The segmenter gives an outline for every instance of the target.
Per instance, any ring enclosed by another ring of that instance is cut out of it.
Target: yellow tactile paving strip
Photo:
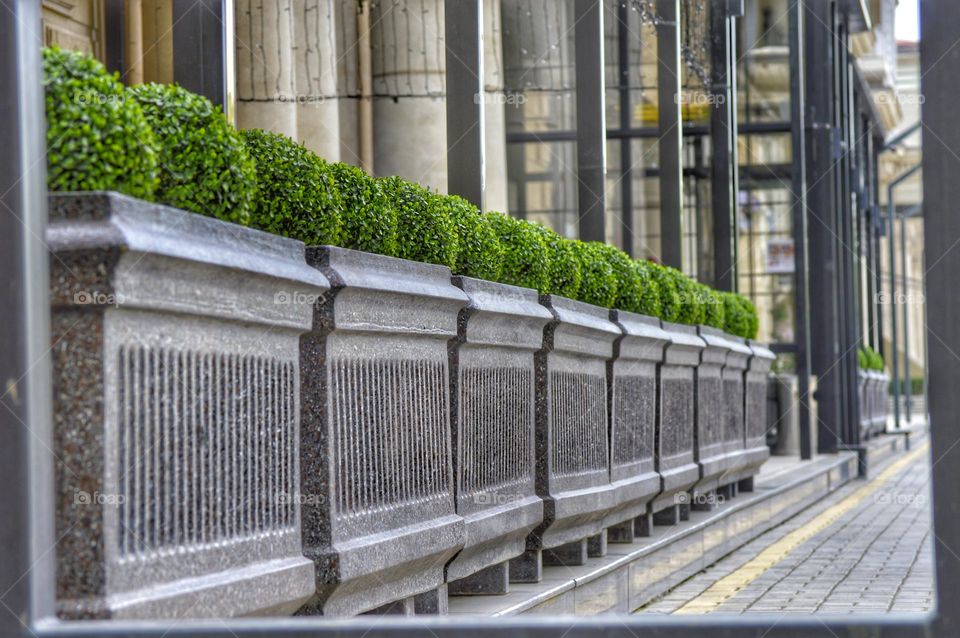
[[[912,462],[927,452],[928,445],[926,443],[893,463],[868,483],[842,500],[828,508],[821,514],[805,525],[789,533],[766,548],[742,566],[714,583],[699,596],[687,602],[673,613],[678,614],[700,614],[714,612],[721,605],[765,572],[777,564],[799,546],[833,525],[840,517],[849,512],[879,489]]]

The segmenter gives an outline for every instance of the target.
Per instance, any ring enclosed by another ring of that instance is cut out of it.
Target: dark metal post
[[[840,199],[837,211],[840,216],[840,234],[843,244],[838,248],[843,274],[842,292],[838,300],[842,319],[840,352],[842,357],[845,384],[842,403],[844,407],[845,425],[844,443],[848,446],[855,447],[861,443],[858,367],[856,356],[860,338],[858,281],[856,275],[856,253],[854,187],[856,148],[856,139],[855,125],[857,114],[854,91],[855,68],[849,54],[847,29],[845,25],[836,31],[839,39],[841,68],[841,109],[839,118],[843,139],[843,151],[840,174]]]
[[[625,131],[631,128],[630,66],[628,41],[633,35],[629,27],[629,18],[630,10],[626,2],[619,2],[617,6],[618,83],[620,116],[619,123],[620,130]],[[629,255],[634,257],[633,206],[632,140],[628,137],[624,137],[619,140],[620,150],[621,225],[622,229],[622,249]]]
[[[803,22],[802,5],[796,2],[789,10],[789,37],[791,77],[791,130],[792,150],[793,234],[795,249],[795,268],[794,279],[795,293],[796,373],[798,377],[799,407],[799,431],[801,459],[812,459],[811,417],[809,404],[810,380],[810,327],[809,319],[807,202],[805,123],[805,84]]]
[[[683,206],[682,187],[682,145],[680,35],[679,31],[680,9],[679,0],[657,0],[657,11],[659,19],[657,27],[659,134],[658,149],[659,153],[661,261],[667,265],[682,269],[682,242],[683,238],[682,217]]]
[[[575,0],[575,50],[578,183],[579,221],[580,239],[587,241],[605,241],[605,180],[606,158],[605,91],[603,0]]]
[[[959,439],[955,416],[960,413],[960,395],[955,388],[960,375],[960,360],[954,354],[960,342],[960,297],[948,292],[955,289],[957,274],[960,270],[960,251],[956,251],[956,240],[960,235],[960,216],[955,213],[960,197],[960,182],[957,178],[957,161],[953,154],[960,148],[960,128],[957,124],[957,105],[960,94],[956,71],[960,66],[960,47],[954,46],[960,29],[960,14],[949,0],[932,0],[919,4],[923,35],[920,44],[921,70],[921,95],[927,96],[923,106],[923,134],[924,164],[923,179],[926,282],[929,289],[939,295],[936,303],[927,306],[927,323],[931,346],[929,353],[929,402],[931,450],[942,462],[932,463],[933,526],[939,539],[960,539],[960,483],[957,479],[957,462],[954,449]],[[933,634],[945,636],[960,634],[960,607],[947,601],[960,590],[960,571],[949,551],[935,551],[936,581],[941,602],[934,621]]]
[[[736,134],[737,128],[737,118],[735,102],[736,36],[733,18],[729,15],[726,3],[714,2],[708,4],[711,27],[711,96],[714,100],[711,113],[712,162],[711,181],[711,212],[713,223],[713,286],[723,290],[735,290],[736,280],[737,186],[738,171]]]
[[[0,272],[4,273],[0,296],[4,311],[0,320],[0,434],[0,513],[0,599],[0,636],[28,635],[35,620],[52,616],[55,595],[53,510],[54,504],[50,395],[48,253],[44,243],[46,216],[43,75],[37,34],[41,32],[40,3],[33,0],[17,0],[0,11],[0,114],[0,242]]]
[[[834,188],[833,89],[833,34],[829,26],[834,22],[827,3],[803,3],[803,16],[806,68],[813,70],[806,78],[806,152],[808,189],[807,194],[808,210],[812,218],[809,229],[809,262],[818,265],[809,271],[809,296],[817,299],[817,305],[810,307],[811,372],[818,376],[816,397],[818,404],[818,452],[829,452],[837,449],[841,421],[840,372],[836,366],[838,351],[837,263]]]
[[[446,92],[448,192],[462,197],[484,210],[485,170],[485,155],[484,150],[485,132],[484,117],[485,101],[483,61],[482,20],[483,0],[445,0]]]
[[[224,0],[172,0],[173,23],[174,80],[188,90],[206,97],[215,104],[222,106],[228,102],[226,77],[224,23]]]

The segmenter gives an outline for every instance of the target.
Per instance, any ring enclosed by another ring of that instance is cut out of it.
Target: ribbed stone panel
[[[539,304],[536,291],[463,277],[453,277],[453,283],[469,296],[469,305],[460,312],[457,337],[450,342],[451,391],[454,398],[451,419],[457,512],[466,520],[466,547],[447,565],[447,581],[454,581],[471,576],[482,570],[505,562],[523,553],[527,534],[543,520],[543,504],[535,489],[534,440],[535,407],[534,400],[534,354],[542,343],[543,328],[551,318],[549,311]]]
[[[696,375],[705,343],[697,334],[697,327],[665,322],[660,323],[668,339],[659,373],[657,439],[657,469],[662,479],[661,494],[653,501],[652,510],[656,511],[675,505],[680,494],[691,490],[700,478],[700,469],[696,462],[694,445],[696,421]]]
[[[613,344],[623,333],[608,318],[609,310],[559,297],[541,296],[541,303],[551,312],[553,319],[545,328],[542,347],[536,356],[536,452],[537,492],[544,500],[544,521],[527,538],[527,548],[532,550],[550,548],[596,535],[603,529],[604,519],[614,508],[614,489],[610,479],[610,460],[607,363],[613,358]]]
[[[668,338],[657,319],[623,311],[612,310],[609,318],[621,329],[622,335],[615,344],[613,360],[608,364],[608,382],[610,386],[611,450],[611,480],[615,490],[615,510],[606,518],[605,525],[609,527],[646,513],[648,503],[660,490],[661,482],[655,466],[655,453],[657,414],[657,368],[663,357]]]
[[[458,316],[468,297],[451,283],[449,268],[331,247],[307,248],[307,262],[330,279],[332,291],[316,303],[313,332],[301,340],[300,365],[302,380],[301,478],[304,494],[302,510],[305,554],[315,562],[317,592],[300,613],[350,616],[435,589],[444,583],[444,565],[464,544],[464,522],[455,511],[450,428],[451,411],[448,342],[457,335]]]
[[[770,369],[775,359],[775,354],[765,345],[751,340],[746,342],[752,352],[745,375],[745,453],[746,459],[740,478],[747,478],[759,472],[759,468],[769,456],[769,448],[766,443],[767,417],[767,388]]]
[[[109,193],[51,195],[47,242],[51,249],[55,453],[58,457],[58,612],[64,617],[176,618],[291,613],[313,591],[311,565],[301,555],[299,500],[299,398],[298,341],[311,324],[311,306],[296,300],[323,296],[328,280],[305,264],[303,244],[205,217]]]

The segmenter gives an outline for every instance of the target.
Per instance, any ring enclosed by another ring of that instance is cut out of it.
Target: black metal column
[[[838,339],[837,284],[838,270],[835,238],[836,234],[833,167],[834,160],[833,117],[834,73],[833,36],[830,26],[833,22],[830,5],[823,2],[804,4],[805,52],[806,68],[812,71],[806,77],[806,122],[807,198],[810,217],[808,240],[810,263],[816,265],[809,270],[809,296],[818,302],[810,307],[811,373],[817,376],[818,430],[818,452],[828,452],[837,450],[841,420],[840,403],[840,371],[836,368]]]
[[[794,276],[795,298],[795,337],[796,341],[795,370],[798,378],[799,406],[798,410],[801,459],[812,458],[812,447],[810,403],[810,318],[809,314],[808,263],[807,188],[806,174],[805,107],[806,75],[805,71],[803,10],[799,2],[789,8],[789,37],[791,77],[791,103],[792,179],[791,188],[793,195],[792,207],[793,235],[795,250],[795,269]]]
[[[602,0],[575,0],[575,60],[576,84],[577,157],[579,228],[580,239],[587,241],[605,241],[605,186],[606,152],[603,4]]]
[[[0,11],[0,140],[0,268],[3,275],[0,302],[4,310],[0,319],[0,440],[0,562],[0,636],[20,636],[34,633],[27,628],[35,619],[53,616],[54,578],[53,477],[50,405],[48,254],[43,241],[46,221],[44,110],[40,53],[40,3],[33,0],[17,0]]]
[[[679,0],[657,0],[657,11],[659,19],[657,27],[659,134],[658,149],[659,153],[661,261],[667,265],[682,269],[682,243],[683,239],[682,218],[683,202],[682,189],[683,185],[681,97],[680,35],[679,31],[680,7]]]
[[[629,26],[629,18],[630,10],[626,2],[619,2],[617,6],[618,95],[620,115],[619,128],[624,131],[631,129],[630,66],[628,41],[633,35]],[[634,257],[633,206],[632,141],[627,136],[620,140],[620,174],[622,249],[629,255]]]
[[[733,14],[740,15],[742,7],[714,1],[708,5],[711,27],[711,94],[714,100],[711,115],[711,143],[713,157],[711,171],[711,212],[713,224],[713,285],[720,290],[736,290],[736,275],[738,180],[736,90],[736,32]]]
[[[960,348],[960,296],[952,294],[960,267],[960,251],[956,250],[956,241],[960,234],[960,216],[956,212],[960,196],[960,181],[957,177],[960,166],[955,154],[960,147],[960,127],[957,120],[957,105],[960,100],[960,87],[955,69],[960,68],[960,47],[955,46],[960,27],[960,12],[955,11],[955,4],[947,0],[929,0],[919,4],[923,34],[920,46],[921,68],[921,95],[927,96],[923,106],[923,183],[926,286],[936,296],[936,303],[927,304],[930,434],[933,456],[938,462],[932,464],[933,520],[937,539],[960,539],[960,483],[957,479],[957,453],[960,431],[956,426],[956,418],[960,411],[960,394],[956,388],[960,373],[960,361],[954,353]],[[948,601],[960,588],[960,572],[950,551],[935,551],[936,580],[941,602],[934,622],[936,636],[960,635],[960,607]]]
[[[482,210],[484,206],[485,174],[485,149],[484,103],[485,99],[483,66],[482,17],[483,0],[445,0],[446,86],[447,146],[448,192],[465,198]]]
[[[224,58],[224,39],[223,0],[172,0],[173,22],[174,80],[188,90],[206,97],[213,103],[222,106],[227,102],[227,91]]]

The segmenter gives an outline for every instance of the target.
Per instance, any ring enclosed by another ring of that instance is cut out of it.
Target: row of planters
[[[511,582],[539,581],[543,564],[577,564],[605,552],[607,542],[631,542],[654,522],[675,522],[689,496],[752,486],[752,478],[765,459],[766,381],[773,354],[755,341],[756,311],[742,296],[710,290],[672,269],[633,259],[605,244],[570,241],[539,225],[496,213],[483,214],[460,198],[438,195],[398,178],[375,179],[350,166],[327,163],[285,138],[260,131],[236,133],[210,103],[177,87],[150,85],[126,90],[90,58],[48,49],[45,53],[50,186],[51,196],[49,228],[58,498],[58,602],[63,617],[219,616],[276,613],[356,614],[404,601],[422,611],[442,611],[446,594],[503,593]]]
[[[861,438],[866,439],[885,432],[888,413],[888,394],[889,376],[884,372],[885,366],[884,361],[881,355],[870,347],[862,347],[857,350],[859,386],[858,390]]]

